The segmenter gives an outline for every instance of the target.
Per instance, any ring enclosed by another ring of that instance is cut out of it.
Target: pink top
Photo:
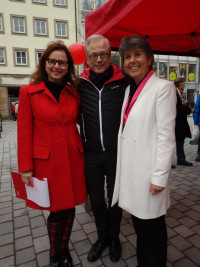
[[[126,111],[129,100],[130,95],[128,98],[123,112],[123,127],[124,127],[128,118],[130,112],[133,106],[137,99],[144,87],[146,83],[153,74],[153,71],[151,70],[142,81],[136,91],[135,94],[134,94],[130,104],[126,113],[125,111]]]

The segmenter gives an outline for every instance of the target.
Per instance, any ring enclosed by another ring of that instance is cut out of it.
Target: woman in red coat
[[[25,184],[29,185],[32,181],[32,177],[43,178],[47,177],[48,181],[51,205],[48,209],[50,214],[47,220],[47,225],[50,243],[50,266],[73,266],[71,257],[68,248],[68,244],[75,215],[75,206],[85,202],[86,200],[86,191],[84,171],[84,159],[82,142],[76,124],[78,120],[80,99],[76,89],[77,79],[72,58],[67,48],[62,41],[58,41],[50,44],[43,53],[36,71],[31,75],[31,83],[21,88],[20,93],[18,115],[18,160],[19,170],[22,174],[22,179]],[[35,209],[42,209],[40,206],[28,200],[26,205]]]

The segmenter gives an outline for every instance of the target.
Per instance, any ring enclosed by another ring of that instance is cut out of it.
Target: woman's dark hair
[[[146,39],[142,36],[136,35],[137,36],[124,37],[121,41],[119,48],[119,52],[123,63],[124,61],[124,54],[126,51],[138,49],[142,49],[144,52],[147,58],[147,59],[151,59],[150,70],[154,69],[153,68],[154,62],[154,57],[153,53],[152,48]]]
[[[64,51],[66,53],[68,60],[68,71],[63,80],[63,83],[68,83],[72,85],[73,87],[77,88],[78,82],[78,78],[76,74],[75,73],[74,63],[71,55],[68,49],[64,43],[65,42],[59,41],[55,41],[57,42],[53,42],[49,43],[47,47],[43,53],[39,61],[39,63],[35,72],[33,72],[30,78],[30,81],[35,84],[39,83],[46,78],[47,80],[48,76],[45,68],[46,61],[51,53],[58,50],[60,51]]]
[[[185,79],[181,77],[178,77],[174,82],[175,86],[178,88],[180,84],[185,83]]]

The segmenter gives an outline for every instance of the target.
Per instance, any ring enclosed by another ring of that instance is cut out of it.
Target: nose
[[[99,56],[98,54],[97,61],[101,61],[102,60],[100,56],[100,54]]]
[[[54,67],[58,67],[56,68],[60,67],[58,62],[56,62],[54,66]]]

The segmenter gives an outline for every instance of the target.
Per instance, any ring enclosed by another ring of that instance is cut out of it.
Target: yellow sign
[[[188,79],[190,80],[188,81],[194,81],[195,79],[195,74],[193,73],[189,73]]]
[[[170,75],[170,80],[175,80],[176,78],[176,73],[175,72],[171,72]]]

